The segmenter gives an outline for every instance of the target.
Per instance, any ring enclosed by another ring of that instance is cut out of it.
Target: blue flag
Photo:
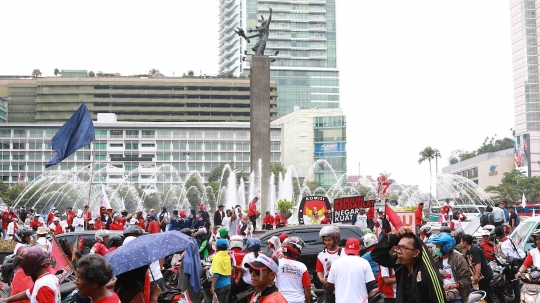
[[[51,140],[52,148],[56,152],[51,159],[46,165],[45,167],[49,167],[57,164],[69,156],[82,147],[91,143],[95,138],[95,134],[92,120],[89,112],[85,104],[83,103],[70,119],[65,123]]]

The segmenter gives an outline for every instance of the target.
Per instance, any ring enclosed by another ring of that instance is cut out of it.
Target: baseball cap
[[[53,222],[58,222],[61,220],[57,217],[56,216],[53,220]]]
[[[360,250],[360,244],[358,239],[354,238],[349,238],[346,243],[345,249],[345,253],[348,255],[352,254],[357,255],[359,254]]]
[[[481,233],[482,236],[490,236],[491,235],[490,231],[486,230],[483,230]]]
[[[36,234],[40,235],[47,234],[47,233],[46,229],[42,226],[41,226],[37,228]]]
[[[216,245],[218,248],[222,248],[227,249],[228,247],[228,241],[225,239],[220,239],[218,240],[217,241]]]
[[[155,220],[156,218],[155,214],[150,214],[150,216],[149,217]]]
[[[248,267],[257,270],[262,270],[267,268],[276,273],[279,271],[279,267],[276,261],[273,259],[263,254],[261,254],[254,260],[256,261],[249,262],[244,264],[245,267]]]

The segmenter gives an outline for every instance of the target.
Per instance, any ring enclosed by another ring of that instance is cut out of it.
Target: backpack
[[[382,228],[385,232],[387,234],[391,232],[391,227],[390,223],[387,218],[382,217],[384,218],[380,218],[382,223]]]
[[[490,213],[486,213],[488,214],[483,214],[480,219],[480,226],[483,227],[486,225],[488,225],[493,224],[492,219],[492,214]]]

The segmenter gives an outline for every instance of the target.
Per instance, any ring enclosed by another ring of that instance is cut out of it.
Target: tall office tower
[[[261,16],[268,19],[270,6],[273,11],[269,36],[265,53],[270,56],[279,51],[275,62],[271,64],[271,79],[275,80],[278,88],[278,118],[298,109],[322,108],[339,108],[339,73],[336,62],[336,35],[335,0],[286,1],[282,0],[244,0],[245,10],[239,9],[241,23],[244,15],[246,27],[254,29],[261,24]],[[220,59],[225,57],[230,52],[236,53],[236,40],[228,46],[221,41],[233,41],[230,31],[221,26],[220,33]],[[247,55],[244,62],[240,57],[237,63],[239,67],[231,62],[231,69],[242,71],[244,75],[249,75],[250,63],[251,56]],[[257,38],[252,38],[250,42],[240,41],[248,53],[254,53],[251,49],[257,42]],[[241,1],[230,1],[222,0],[221,9],[223,15],[229,15],[232,21],[233,13],[226,13],[225,7]],[[247,36],[253,34],[246,31]],[[236,7],[243,7],[239,3]]]
[[[242,28],[246,25],[242,17],[245,16],[244,0],[219,0],[219,72],[222,74],[230,74],[239,77],[243,70],[243,66],[241,63],[243,50],[245,49],[243,39],[234,32],[238,27]]]
[[[515,119],[515,151],[516,167],[530,175],[540,175],[540,112],[538,48],[537,12],[540,11],[535,0],[510,0],[511,37],[513,54],[514,97]]]

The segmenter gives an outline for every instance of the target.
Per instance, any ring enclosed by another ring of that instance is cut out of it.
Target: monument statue
[[[270,27],[270,24],[272,16],[272,8],[269,7],[270,15],[266,21],[261,14],[262,21],[260,26],[258,26],[254,29],[249,28],[248,33],[256,32],[256,34],[249,36],[247,36],[244,30],[238,27],[235,31],[239,36],[243,38],[249,43],[251,38],[258,37],[258,42],[251,48],[254,52],[253,56],[264,56],[264,53],[268,39]],[[247,51],[243,52],[247,55]],[[277,53],[273,55],[277,55]]]

